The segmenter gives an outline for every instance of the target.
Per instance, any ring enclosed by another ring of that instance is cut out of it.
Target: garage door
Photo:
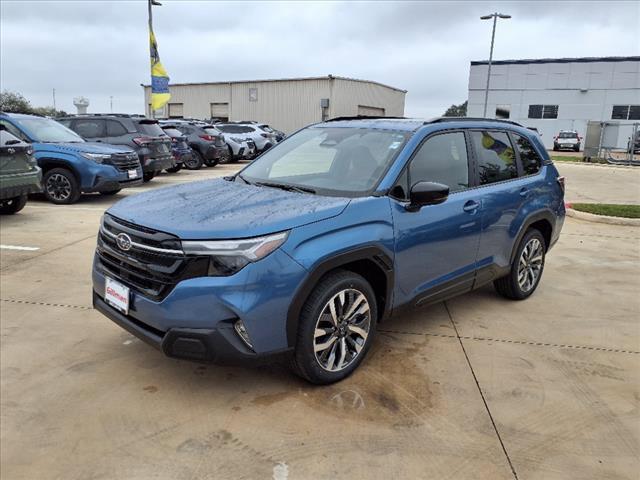
[[[228,120],[229,116],[229,107],[228,103],[211,103],[211,117],[219,119],[224,121]]]
[[[358,116],[385,117],[385,108],[367,106],[359,105],[358,108]]]
[[[183,104],[181,103],[169,103],[168,106],[168,114],[169,118],[183,118]]]

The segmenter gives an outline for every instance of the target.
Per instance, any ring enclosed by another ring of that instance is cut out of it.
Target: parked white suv
[[[216,124],[215,127],[227,136],[231,136],[235,138],[249,140],[253,141],[256,147],[257,153],[261,153],[277,143],[276,135],[275,134],[264,131],[254,124],[244,123],[227,123],[225,124]]]
[[[581,138],[576,131],[568,130],[561,130],[554,138],[554,143],[553,150],[556,151],[563,149],[570,149],[577,152],[580,151],[580,146]]]
[[[243,159],[250,159],[256,157],[256,145],[252,139],[237,135],[218,128],[220,124],[216,124],[214,125],[206,125],[202,127],[213,135],[221,135],[224,139],[228,147],[230,156],[229,157],[230,161],[233,162]]]

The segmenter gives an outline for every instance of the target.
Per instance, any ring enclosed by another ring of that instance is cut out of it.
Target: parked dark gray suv
[[[143,171],[143,178],[145,182],[149,181],[162,170],[175,167],[175,162],[171,150],[171,140],[163,131],[156,120],[137,115],[117,114],[89,114],[63,118],[58,120],[88,141],[127,146],[135,150],[138,154]]]
[[[189,146],[193,151],[193,160],[185,163],[186,168],[192,170],[196,170],[201,168],[203,164],[212,167],[220,163],[225,163],[229,158],[229,151],[222,135],[217,135],[210,130],[206,130],[206,126],[201,125],[196,122],[172,119],[160,121],[163,127],[171,126],[177,129],[183,133]]]

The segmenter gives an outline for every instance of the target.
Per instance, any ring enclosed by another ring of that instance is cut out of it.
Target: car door
[[[86,140],[90,142],[102,142],[106,134],[105,131],[105,121],[102,119],[95,119],[87,118],[85,119],[76,119],[72,124],[72,130],[73,130]]]
[[[430,135],[416,150],[395,187],[391,190],[396,250],[395,262],[396,274],[396,304],[414,303],[421,304],[434,301],[447,296],[470,290],[473,283],[480,230],[481,204],[477,190],[473,189],[474,183],[473,169],[470,160],[468,139],[463,131],[446,131]],[[446,201],[440,204],[425,206],[417,210],[407,208],[409,187],[421,181],[437,182],[449,185],[450,193]]]
[[[482,199],[482,220],[480,242],[478,252],[478,282],[483,283],[494,278],[510,265],[510,256],[515,236],[519,228],[519,213],[524,203],[531,194],[529,180],[525,178],[519,178],[516,154],[507,131],[491,130],[477,130],[468,132],[476,158],[478,177],[478,190]]]

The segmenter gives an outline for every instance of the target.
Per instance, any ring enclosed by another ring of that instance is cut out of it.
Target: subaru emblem
[[[121,233],[116,236],[116,242],[118,246],[121,250],[126,251],[130,250],[132,246],[132,242],[130,237],[126,234],[125,233]]]

